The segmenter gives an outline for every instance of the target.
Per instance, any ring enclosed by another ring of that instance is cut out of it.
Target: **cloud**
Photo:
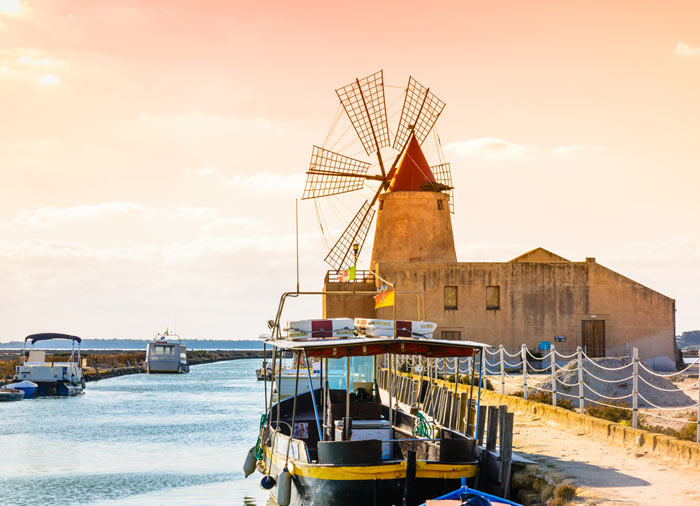
[[[678,56],[696,58],[700,58],[700,47],[693,47],[683,41],[679,41],[674,49],[673,53]]]
[[[445,150],[447,153],[458,157],[477,158],[489,161],[514,161],[532,158],[534,150],[528,146],[516,144],[505,140],[493,137],[485,137],[464,141],[453,142],[446,145]]]
[[[105,217],[122,216],[135,216],[142,215],[146,210],[142,205],[134,203],[122,202],[113,202],[94,205],[82,205],[65,208],[58,208],[51,206],[44,207],[33,210],[24,210],[19,214],[15,220],[15,224],[26,225],[51,226],[57,223],[64,222],[94,220]]]
[[[56,85],[60,83],[60,79],[56,76],[52,74],[45,74],[40,78],[39,83],[42,86],[49,86]]]
[[[236,233],[245,230],[249,230],[254,227],[261,225],[261,221],[256,219],[244,218],[220,218],[201,226],[202,230],[211,234],[225,234]]]
[[[258,190],[288,192],[290,191],[299,192],[303,187],[305,179],[305,174],[300,174],[288,176],[266,172],[262,172],[254,175],[221,177],[221,181],[226,184],[250,191]]]
[[[569,156],[579,152],[584,149],[584,146],[580,144],[574,144],[566,146],[560,146],[553,149],[553,153],[558,156]]]
[[[187,168],[186,173],[198,176],[208,176],[213,174],[217,169],[216,167],[201,167],[203,168],[192,169],[188,169]]]
[[[23,11],[22,4],[20,0],[0,0],[0,15],[15,16],[21,16]]]

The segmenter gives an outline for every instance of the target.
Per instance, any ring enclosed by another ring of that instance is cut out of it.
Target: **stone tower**
[[[457,262],[449,205],[449,196],[439,191],[440,186],[436,181],[416,138],[412,137],[393,175],[388,191],[380,195],[375,235],[371,260],[371,268],[375,270],[377,263],[390,262]]]

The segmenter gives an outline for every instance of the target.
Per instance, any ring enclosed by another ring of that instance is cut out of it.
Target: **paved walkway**
[[[564,426],[516,411],[514,431],[514,451],[549,468],[560,470],[573,477],[578,488],[578,495],[582,503],[602,506],[653,505],[657,506],[700,505],[700,470],[655,457],[647,456],[644,450],[631,450],[616,446],[581,432],[570,431]]]

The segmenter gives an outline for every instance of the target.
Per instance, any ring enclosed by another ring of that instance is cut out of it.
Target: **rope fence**
[[[573,404],[580,413],[584,413],[586,405],[597,405],[632,411],[632,426],[638,429],[640,413],[646,416],[678,422],[686,422],[681,419],[667,417],[648,411],[648,409],[677,412],[695,409],[696,421],[686,421],[700,427],[700,357],[680,371],[665,374],[654,371],[640,360],[638,348],[632,348],[631,362],[618,366],[611,366],[587,355],[581,347],[577,347],[576,352],[569,354],[559,353],[553,343],[546,354],[534,353],[523,344],[518,352],[511,353],[502,346],[484,350],[482,365],[479,358],[470,357],[460,360],[456,358],[441,358],[426,360],[412,356],[397,356],[397,368],[407,371],[431,373],[456,382],[455,374],[461,377],[474,378],[483,368],[484,376],[500,378],[500,393],[505,394],[505,379],[522,377],[523,398],[527,399],[529,391],[540,392],[545,395],[551,395],[551,404],[557,407],[557,398],[566,399],[569,405]],[[679,407],[663,406],[650,400],[650,396],[658,400],[662,398],[650,395],[655,391],[666,397],[680,394],[687,400],[686,392],[697,389],[697,397],[694,404]],[[654,378],[668,380],[689,373],[690,369],[697,366],[696,384],[682,388],[654,385]],[[629,371],[623,378],[615,378],[615,374],[622,375],[621,371]],[[606,394],[596,389],[595,381],[602,387]],[[564,373],[576,382],[564,381]],[[696,439],[700,444],[700,430],[696,430]],[[647,395],[640,393],[640,381]],[[550,378],[543,381],[543,375]]]

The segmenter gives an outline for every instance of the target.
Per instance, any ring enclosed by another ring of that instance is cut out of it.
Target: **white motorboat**
[[[80,364],[80,349],[81,337],[57,333],[41,333],[27,336],[25,339],[21,365],[16,366],[14,380],[19,382],[28,381],[37,384],[37,395],[42,396],[70,396],[82,393],[85,387],[85,381]],[[46,351],[34,349],[36,342],[54,339],[64,339],[72,341],[72,348],[70,357],[67,362],[46,361]],[[26,346],[29,341],[32,348],[26,354]]]
[[[186,345],[181,343],[180,336],[167,330],[163,333],[157,334],[153,342],[148,343],[146,351],[146,359],[144,363],[145,371],[149,373],[189,373],[189,365],[187,361],[187,354]]]

